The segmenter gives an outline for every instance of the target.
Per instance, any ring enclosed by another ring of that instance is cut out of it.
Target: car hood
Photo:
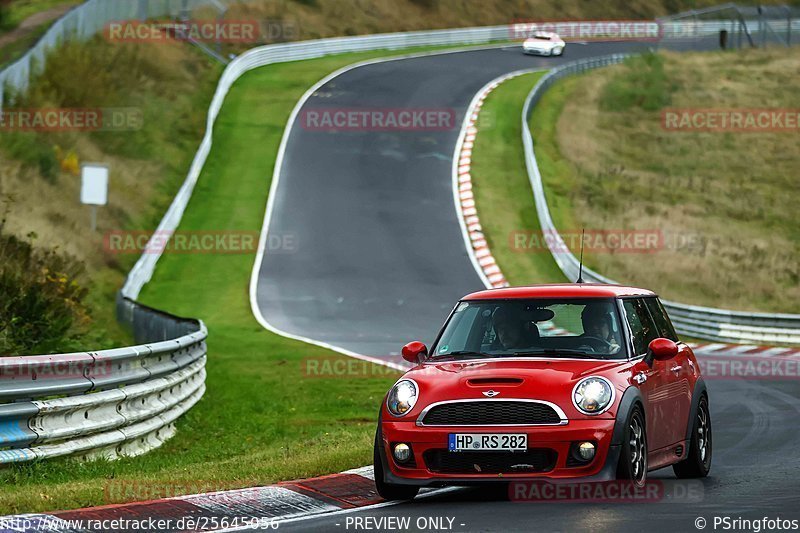
[[[559,405],[569,416],[583,417],[574,407],[571,400],[572,390],[581,379],[590,376],[601,376],[607,378],[618,392],[617,398],[621,397],[622,393],[628,387],[631,363],[624,361],[607,361],[572,359],[566,360],[531,358],[505,360],[468,360],[456,362],[426,363],[413,368],[403,377],[412,379],[419,385],[419,399],[414,411],[420,410],[431,403],[457,399],[516,398],[545,400]],[[491,396],[483,394],[489,391],[498,393]]]

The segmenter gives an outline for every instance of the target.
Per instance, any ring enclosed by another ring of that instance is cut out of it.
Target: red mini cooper
[[[696,359],[690,347],[679,340],[659,298],[648,290],[621,286],[586,284],[565,284],[487,290],[468,295],[455,307],[430,351],[421,342],[411,342],[403,348],[403,357],[416,365],[397,381],[387,395],[381,409],[375,442],[375,477],[378,493],[387,500],[412,499],[421,487],[539,479],[598,481],[624,479],[642,487],[649,471],[672,465],[677,477],[704,477],[710,472],[712,441],[708,394]]]

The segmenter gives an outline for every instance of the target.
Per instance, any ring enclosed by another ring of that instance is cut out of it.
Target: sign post
[[[94,163],[87,163],[82,165],[81,203],[91,206],[91,231],[95,232],[97,228],[97,205],[107,205],[109,173],[109,169],[107,165]]]

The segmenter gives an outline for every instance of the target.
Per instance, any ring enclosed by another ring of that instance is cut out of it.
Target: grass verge
[[[741,113],[764,109],[797,109],[800,98],[791,83],[800,63],[800,50],[778,48],[724,53],[661,54],[634,59],[623,65],[599,70],[560,83],[544,98],[533,117],[532,130],[537,141],[537,157],[543,169],[548,202],[556,206],[555,221],[561,231],[579,228],[637,230],[661,234],[661,243],[655,253],[613,253],[598,250],[587,255],[587,265],[621,282],[648,287],[674,301],[749,311],[800,313],[800,232],[793,213],[800,194],[796,173],[800,153],[797,149],[796,132],[762,130],[743,132],[670,130],[663,125],[662,110],[726,109]]]
[[[547,249],[521,249],[513,245],[518,235],[529,236],[541,231],[535,209],[531,187],[525,167],[525,160],[521,134],[521,115],[525,97],[543,73],[533,73],[520,76],[504,82],[489,95],[481,109],[478,123],[479,131],[473,148],[472,161],[473,191],[484,234],[491,250],[508,281],[513,285],[560,282],[564,277]]]

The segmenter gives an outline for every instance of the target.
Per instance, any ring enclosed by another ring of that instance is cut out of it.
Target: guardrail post
[[[138,12],[137,17],[140,22],[144,22],[147,20],[149,11],[148,6],[148,0],[138,0]]]

